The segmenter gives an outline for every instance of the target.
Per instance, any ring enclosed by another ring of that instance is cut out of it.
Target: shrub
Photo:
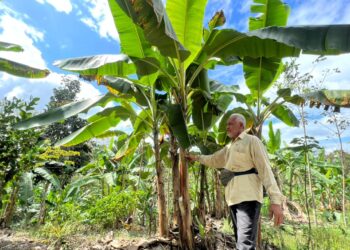
[[[116,191],[111,192],[108,196],[106,196],[101,199],[97,200],[93,206],[88,210],[89,221],[95,224],[99,224],[105,228],[111,228],[109,227],[117,228],[129,217],[131,216],[137,207],[137,205],[139,202],[140,192],[136,191],[125,190],[120,192]]]

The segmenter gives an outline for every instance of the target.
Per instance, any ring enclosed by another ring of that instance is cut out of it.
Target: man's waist
[[[258,172],[256,168],[251,168],[251,169],[244,171],[231,171],[227,169],[224,169],[220,171],[220,178],[221,182],[225,187],[231,179],[237,176],[252,174],[258,174]]]

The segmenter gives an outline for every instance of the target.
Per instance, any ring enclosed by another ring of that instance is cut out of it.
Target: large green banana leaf
[[[317,91],[305,94],[302,96],[303,98],[311,103],[315,103],[317,107],[321,104],[326,106],[345,107],[349,108],[350,106],[350,90],[320,90],[322,91]]]
[[[291,110],[286,106],[282,104],[272,104],[270,108],[272,110],[272,114],[277,118],[286,124],[290,126],[295,126],[295,127],[299,126],[299,121],[295,116]]]
[[[233,93],[237,86],[227,86],[216,81],[211,81],[204,86],[208,85],[209,89],[209,93],[201,88],[194,91],[191,97],[192,103],[192,117],[194,125],[200,130],[205,130],[211,127],[222,113],[226,111],[233,98]],[[207,77],[203,79],[205,79],[208,81]]]
[[[249,18],[249,29],[250,31],[259,29],[274,25],[277,26],[284,26],[287,24],[287,20],[290,12],[290,9],[288,5],[284,3],[279,0],[254,0],[251,6],[251,13],[259,16]]]
[[[105,95],[99,96],[92,98],[67,104],[44,113],[35,116],[26,120],[20,122],[14,125],[14,128],[19,129],[27,129],[50,124],[70,117],[78,114],[83,112],[87,112],[90,108],[96,106],[100,106],[104,107],[108,103],[116,98],[111,94],[107,94]]]
[[[136,69],[130,58],[127,55],[121,54],[117,55],[99,55],[67,59],[55,61],[54,65],[62,69],[67,71],[76,72],[82,75],[94,76],[99,77],[106,75],[115,76],[127,76],[136,73]]]
[[[3,58],[0,58],[0,70],[9,74],[21,77],[30,78],[44,78],[49,75],[50,71],[46,69],[43,70],[35,68]],[[2,42],[0,40],[0,51],[4,51],[21,52],[23,51],[23,48],[19,45],[10,43]]]
[[[153,55],[153,51],[149,42],[145,39],[143,30],[132,21],[131,17],[132,13],[130,9],[122,9],[119,5],[116,0],[109,0],[110,11],[111,11],[114,21],[116,27],[119,35],[121,48],[122,52],[130,56],[130,57],[143,58],[148,57]],[[128,14],[127,14],[123,11],[128,11]]]
[[[267,90],[271,87],[274,82],[279,76],[282,71],[283,67],[281,62],[281,58],[272,58],[262,57],[258,58],[244,57],[243,62],[243,67],[246,84],[250,90],[251,93],[254,98],[258,98]],[[249,29],[250,31],[274,25],[279,26],[286,26],[290,8],[279,0],[254,0],[254,2],[251,6],[251,13],[260,15],[257,17],[251,17],[249,21]]]
[[[159,50],[164,56],[168,56],[173,58],[177,58],[181,61],[183,61],[190,55],[189,51],[185,49],[178,39],[170,22],[161,0],[151,0],[147,1],[141,0],[115,0],[121,9],[132,19],[134,23],[141,27],[144,32],[144,36],[152,45],[156,46]]]
[[[67,147],[76,145],[81,143],[98,136],[102,134],[111,128],[116,126],[120,121],[121,120],[117,113],[118,112],[113,112],[108,116],[106,115],[97,120],[95,120],[87,125],[72,133],[68,136],[59,141],[54,145],[57,146],[67,146]]]
[[[0,41],[0,51],[7,51],[18,52],[22,52],[23,50],[23,49],[20,45],[9,43],[4,42]]]
[[[225,25],[226,19],[224,15],[224,12],[222,10],[215,13],[215,14],[210,21],[209,20],[208,27],[210,29],[203,28],[203,37],[205,43],[212,35],[215,28]],[[209,58],[207,62],[204,66],[207,69],[214,69],[216,65],[223,65],[228,66],[243,62],[241,58],[237,56],[232,56],[230,57],[225,57],[226,61],[222,59],[224,58],[213,57]],[[198,53],[197,58],[193,61],[200,65],[200,60],[203,60],[203,55],[205,56],[204,51],[203,53],[203,48],[202,46],[202,50]]]
[[[277,41],[302,50],[304,53],[330,55],[335,55],[343,53],[350,53],[350,47],[349,39],[350,33],[350,24],[344,25],[331,25],[309,26],[280,27],[269,27],[252,31],[246,34],[249,36],[255,36],[264,39],[273,39]]]
[[[256,36],[250,36],[232,29],[222,29],[220,30],[213,30],[211,36],[206,42],[199,57],[195,60],[203,64],[207,60],[213,57],[217,57],[224,61],[231,61],[231,57],[236,60],[236,56],[243,57],[250,57],[255,58],[264,57],[271,58],[269,57],[278,58],[296,56],[300,55],[300,49],[281,43],[271,39],[262,39]]]
[[[35,68],[6,59],[2,58],[0,58],[0,71],[3,71],[9,74],[14,75],[19,77],[32,78],[44,78],[49,75],[50,71],[46,69],[43,70]]]
[[[121,48],[122,52],[130,56],[136,65],[137,69],[137,73],[139,77],[141,82],[149,86],[154,83],[158,75],[159,62],[153,57],[157,57],[157,54],[147,40],[145,39],[143,30],[133,22],[129,15],[131,14],[128,8],[129,14],[128,16],[117,3],[115,0],[109,0],[109,4],[111,12],[113,16],[116,27],[118,31],[121,44]]]
[[[142,87],[139,86],[132,81],[124,78],[114,77],[110,77],[108,76],[103,78],[106,80],[102,83],[105,85],[109,88],[110,91],[116,95],[120,96],[124,98],[129,98],[132,100],[134,97],[134,101],[143,106],[147,106],[148,104],[147,97],[146,99],[145,93],[143,93]]]
[[[166,3],[166,11],[179,41],[183,46],[191,52],[191,55],[186,59],[185,64],[185,70],[196,56],[198,52],[201,48],[203,28],[203,22],[206,4],[207,4],[207,0],[168,0]]]
[[[131,110],[122,106],[114,106],[116,107],[107,108],[95,114],[87,119],[88,122],[91,123],[101,119],[102,118],[107,116],[118,117],[123,120],[129,119],[133,121],[136,119],[137,115],[135,111],[133,110]]]
[[[165,107],[166,111],[166,113],[170,127],[181,147],[184,149],[188,148],[191,145],[187,129],[185,120],[183,116],[182,107],[178,104],[170,104]]]
[[[159,75],[160,64],[158,60],[152,57],[145,57],[147,58],[138,59],[134,59],[135,64],[137,68],[137,74],[139,78],[139,82],[147,86],[152,86],[155,82]]]

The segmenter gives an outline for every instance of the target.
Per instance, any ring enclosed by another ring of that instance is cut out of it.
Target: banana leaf
[[[119,6],[133,21],[137,25],[144,31],[144,35],[150,44],[156,46],[159,50],[164,56],[168,56],[173,58],[177,58],[181,61],[184,61],[190,54],[190,52],[184,48],[182,44],[179,41],[175,33],[170,21],[164,8],[163,4],[161,0],[149,0],[151,1],[137,0],[132,1],[126,0],[115,0]]]
[[[7,59],[1,58],[0,59],[0,71],[6,72],[6,73],[20,77],[31,78],[43,78],[47,77],[50,73],[50,71],[46,69],[43,69],[45,70],[35,68],[19,63]]]
[[[350,28],[350,24],[342,24],[338,25],[329,25],[307,26],[274,27],[269,27],[252,31],[246,34],[253,37],[253,36],[265,39],[273,39],[281,43],[300,49],[307,54],[336,55],[350,52],[350,45],[349,40]]]
[[[130,58],[126,55],[122,54],[116,55],[100,55],[90,56],[60,60],[54,62],[54,66],[56,66],[61,69],[89,76],[100,77],[105,75],[116,76],[127,76],[135,73],[136,69]]]
[[[190,51],[190,56],[186,59],[185,64],[185,69],[187,68],[196,56],[200,49],[201,49],[203,24],[205,9],[207,4],[207,0],[168,0],[166,3],[166,12],[169,16],[169,18],[173,27],[178,40],[184,47]]]
[[[283,65],[281,62],[281,57],[268,57],[253,58],[248,56],[243,58],[243,67],[246,84],[250,90],[251,93],[254,98],[259,98],[270,88],[281,73],[283,69]],[[286,26],[290,10],[287,4],[282,3],[280,0],[254,0],[254,2],[251,6],[251,13],[259,16],[251,17],[249,20],[249,29],[250,31],[274,25],[279,26]]]
[[[76,115],[80,113],[85,113],[91,108],[95,106],[100,106],[104,107],[108,103],[116,98],[110,94],[105,95],[99,96],[92,98],[88,99],[67,104],[57,108],[51,110],[22,121],[14,125],[14,129],[27,129],[50,124],[70,117]]]
[[[23,49],[20,45],[9,43],[4,42],[0,41],[0,51],[7,51],[18,52],[22,52],[23,50]]]

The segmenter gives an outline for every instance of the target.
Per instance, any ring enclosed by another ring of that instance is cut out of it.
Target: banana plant
[[[9,74],[21,77],[30,78],[44,78],[50,74],[49,70],[45,69],[43,70],[35,68],[19,63],[3,58],[0,57],[0,70]],[[23,48],[19,45],[0,41],[0,51],[18,52],[22,52]]]
[[[168,0],[165,9],[161,0],[144,1],[140,0],[109,0],[109,5],[121,40],[121,50],[132,62],[135,66],[138,83],[148,86],[156,85],[158,89],[168,92],[172,105],[169,105],[167,114],[178,113],[177,120],[167,116],[171,131],[176,137],[180,145],[180,195],[179,199],[180,213],[180,235],[182,247],[193,248],[193,240],[191,228],[192,223],[188,190],[188,179],[187,164],[183,155],[191,144],[189,138],[186,124],[190,119],[191,110],[197,109],[190,105],[197,100],[193,94],[194,99],[189,98],[192,91],[192,86],[205,69],[214,69],[216,64],[231,65],[243,60],[246,77],[254,93],[255,98],[262,102],[262,94],[271,84],[281,70],[280,59],[284,57],[299,56],[300,52],[332,54],[346,53],[350,51],[349,44],[345,42],[347,33],[350,29],[349,25],[324,26],[320,27],[304,26],[291,29],[281,27],[272,29],[260,29],[268,25],[284,25],[286,18],[286,7],[281,8],[281,1],[256,1],[252,11],[256,13],[271,13],[271,18],[263,14],[262,18],[258,19],[254,27],[251,25],[251,32],[245,33],[239,32],[233,29],[218,29],[223,20],[219,12],[210,26],[203,34],[203,22],[206,0]],[[104,76],[102,71],[91,72],[84,66],[89,59],[72,59],[64,62],[69,65],[71,61],[75,61],[75,71],[91,79],[100,79]],[[116,70],[113,74],[132,79],[132,75],[123,75],[121,65],[116,63]],[[339,42],[334,42],[331,46],[323,47],[318,46],[337,37]],[[202,88],[203,96],[210,100],[209,92]],[[190,65],[195,65],[195,70],[187,75]],[[284,38],[293,34],[293,40]],[[68,69],[59,62],[57,66]],[[256,77],[259,77],[257,81],[258,86],[254,86]],[[313,39],[309,39],[307,35],[312,33]],[[337,31],[324,34],[330,29]],[[101,68],[94,65],[94,69]],[[273,18],[274,13],[278,16]]]

